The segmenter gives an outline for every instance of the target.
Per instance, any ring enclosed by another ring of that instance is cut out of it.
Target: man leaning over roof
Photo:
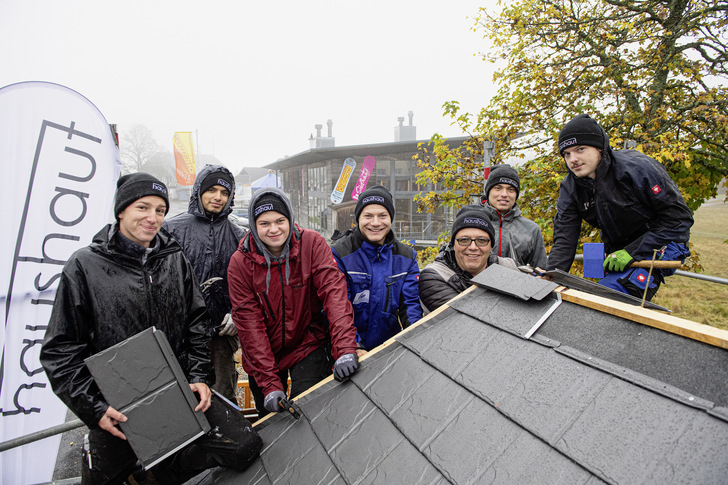
[[[496,264],[518,271],[517,263],[512,259],[498,256],[491,250],[494,237],[493,225],[489,222],[486,209],[479,205],[467,205],[459,211],[453,224],[451,241],[443,246],[433,262],[422,270],[419,283],[419,294],[423,304],[429,311],[433,311],[471,286],[470,280],[491,265]]]
[[[203,293],[211,319],[211,352],[216,379],[212,387],[229,400],[236,403],[236,393],[238,377],[233,356],[239,345],[237,331],[230,315],[231,305],[228,289],[227,270],[229,261],[245,231],[228,218],[232,211],[235,182],[232,173],[221,165],[206,165],[197,175],[189,202],[188,211],[166,220],[163,226],[179,243],[190,262],[200,283],[215,277],[223,278],[213,284]]]
[[[228,275],[233,319],[237,327],[242,349],[243,367],[249,378],[250,387],[259,416],[280,411],[279,402],[285,398],[289,371],[292,383],[290,397],[295,397],[332,373],[332,367],[336,379],[343,380],[358,370],[353,309],[347,298],[346,282],[324,237],[314,231],[295,225],[290,200],[278,188],[262,188],[254,194],[250,202],[252,220],[250,230],[241,241],[229,264]]]
[[[648,270],[640,268],[630,268],[632,261],[652,260],[654,251],[658,251],[657,259],[682,261],[689,256],[688,243],[693,217],[678,188],[665,169],[658,161],[635,150],[612,151],[608,136],[598,123],[584,113],[569,121],[559,133],[559,150],[569,171],[565,179],[561,182],[554,225],[554,244],[549,256],[547,268],[569,271],[574,259],[579,237],[582,219],[601,230],[601,236],[607,255],[603,265],[608,274],[598,282],[610,288],[641,298],[648,286],[646,295],[648,300],[654,296],[665,276],[673,274],[675,270],[653,269],[650,282]]]
[[[520,179],[516,170],[508,164],[499,164],[492,168],[486,183],[484,205],[490,220],[493,224],[495,237],[492,246],[497,256],[513,258],[519,265],[529,265],[533,268],[544,267],[547,263],[547,257],[540,227],[534,222],[523,216],[517,202],[520,192]]]
[[[195,410],[204,412],[213,429],[208,433],[152,468],[151,472],[159,483],[182,483],[208,468],[220,465],[242,471],[256,458],[263,443],[253,429],[229,425],[224,412],[215,411],[222,401],[212,400],[208,385],[213,379],[209,350],[209,317],[195,276],[178,243],[161,227],[169,206],[166,186],[148,173],[134,173],[118,179],[114,208],[117,223],[106,225],[94,238],[90,245],[75,252],[63,268],[51,316],[39,357],[55,393],[89,428],[89,457],[82,460],[82,483],[121,483],[132,474],[136,480],[143,472],[125,436],[116,426],[128,418],[107,403],[83,360],[153,326],[163,331],[193,390],[201,400]]]
[[[391,227],[395,214],[391,193],[384,186],[374,186],[360,194],[355,210],[356,226],[335,242],[332,249],[338,265],[346,277],[349,298],[354,308],[358,350],[359,355],[379,345],[422,317],[422,310],[419,300],[418,287],[419,269],[415,250],[396,239]]]

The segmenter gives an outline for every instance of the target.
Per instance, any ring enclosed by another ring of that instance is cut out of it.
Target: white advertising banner
[[[64,423],[67,408],[54,394],[39,361],[39,351],[48,323],[62,266],[74,251],[89,244],[94,234],[112,219],[113,195],[121,167],[120,155],[107,121],[90,101],[73,90],[52,83],[26,82],[3,87],[0,92],[0,218],[3,236],[0,240],[0,347],[2,351],[0,363],[0,443]],[[60,440],[58,435],[0,453],[0,482],[7,484],[27,484],[51,481]]]

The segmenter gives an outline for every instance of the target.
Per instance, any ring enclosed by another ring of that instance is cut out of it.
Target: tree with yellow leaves
[[[498,92],[476,116],[462,111],[457,101],[444,104],[444,115],[451,117],[472,140],[457,151],[449,149],[446,140],[436,134],[416,157],[421,167],[420,182],[440,183],[447,191],[440,194],[422,194],[418,199],[422,211],[443,204],[457,208],[469,202],[483,187],[483,142],[494,141],[493,163],[521,158],[522,189],[519,204],[524,214],[542,225],[548,250],[559,183],[567,171],[555,145],[560,128],[577,114],[588,113],[605,128],[616,150],[630,143],[665,166],[693,211],[705,200],[716,195],[719,181],[728,174],[728,4],[725,0],[518,0],[502,4],[499,13],[481,7],[473,29],[482,31],[493,47],[482,56],[487,61],[506,65],[493,76]],[[584,240],[591,240],[597,232],[587,227],[583,229]]]

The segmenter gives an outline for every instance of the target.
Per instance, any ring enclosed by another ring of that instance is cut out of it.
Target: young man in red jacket
[[[348,299],[346,282],[324,237],[313,231],[301,228],[294,223],[290,202],[283,192],[275,188],[265,188],[255,193],[250,203],[252,221],[250,230],[241,241],[228,266],[228,278],[233,317],[241,343],[243,367],[249,378],[250,387],[260,417],[280,410],[278,402],[286,396],[288,372],[292,380],[291,398],[296,396],[332,373],[332,366],[336,380],[342,380],[358,370],[353,309]]]

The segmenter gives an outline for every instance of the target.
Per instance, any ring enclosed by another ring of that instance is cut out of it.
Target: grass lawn
[[[728,285],[709,282],[681,276],[673,276],[666,279],[653,301],[658,304],[672,310],[674,315],[686,319],[724,329],[728,329]],[[694,213],[695,222],[691,232],[691,250],[698,253],[704,274],[728,279],[728,244],[722,243],[728,239],[728,204],[724,204],[722,195],[718,200],[707,202]]]

